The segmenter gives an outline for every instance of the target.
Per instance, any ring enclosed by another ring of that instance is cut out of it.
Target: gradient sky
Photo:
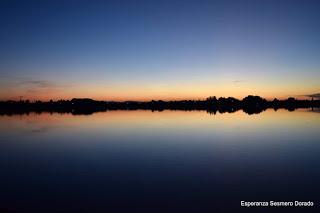
[[[230,96],[241,98],[249,94],[261,95],[267,98],[276,97],[281,98],[320,93],[320,1],[303,0],[299,1],[290,0],[223,0],[219,1],[157,0],[71,1],[54,0],[34,1],[1,0],[0,8],[0,99],[17,99],[21,96],[31,99],[54,99],[80,97],[88,97],[105,100],[134,100],[204,98],[211,95],[222,96]]]

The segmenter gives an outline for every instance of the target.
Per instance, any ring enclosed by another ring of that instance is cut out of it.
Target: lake
[[[210,114],[204,111],[168,111],[156,112],[139,110],[135,111],[111,111],[95,113],[91,115],[80,115],[49,113],[0,116],[0,210],[7,212],[187,212],[208,212],[230,210],[242,210],[246,207],[240,207],[240,201],[313,201],[317,206],[320,196],[320,115],[319,111],[299,110],[292,112],[281,110],[275,111],[270,109],[259,114],[249,115],[241,111],[219,114]]]

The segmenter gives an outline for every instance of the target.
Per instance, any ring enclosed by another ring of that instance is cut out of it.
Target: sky
[[[214,95],[218,96],[242,98],[250,94],[270,98],[305,97],[305,95],[320,94],[320,1],[314,0],[206,0],[137,0],[91,1],[75,0],[71,1],[53,0],[32,1],[1,0],[0,8],[0,99],[4,100],[20,98],[34,100],[65,99],[86,97],[102,100],[201,99]]]

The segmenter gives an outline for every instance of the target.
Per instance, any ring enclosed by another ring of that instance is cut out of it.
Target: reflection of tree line
[[[30,102],[29,100],[13,101],[4,101],[0,102],[0,114],[22,114],[32,112],[53,112],[79,114],[93,114],[91,113],[111,110],[136,110],[141,109],[157,111],[168,110],[206,110],[209,114],[214,114],[217,112],[222,113],[226,112],[231,113],[240,110],[242,110],[248,114],[257,114],[269,108],[273,108],[276,110],[282,108],[292,111],[298,108],[320,108],[320,100],[297,100],[293,98],[289,98],[286,100],[281,100],[275,99],[272,101],[268,101],[258,96],[248,96],[241,100],[236,99],[231,97],[227,98],[222,98],[210,97],[205,100],[193,100],[171,101],[161,101],[163,100],[146,102],[130,101],[119,102],[109,101],[97,101],[90,99],[78,99],[54,101],[44,102],[40,101]]]

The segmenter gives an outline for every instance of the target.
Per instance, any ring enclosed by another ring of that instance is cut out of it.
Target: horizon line
[[[272,101],[276,99],[279,100],[288,100],[289,98],[293,98],[297,100],[320,100],[320,97],[319,97],[312,95],[303,95],[289,96],[286,98],[280,98],[276,97],[270,98],[271,97],[265,98],[264,97],[257,95],[249,95],[245,96],[242,98],[237,98],[230,96],[217,96],[213,95],[205,98],[186,98],[166,99],[152,98],[145,100],[132,99],[122,100],[118,100],[98,99],[87,97],[82,97],[64,98],[66,99],[60,98],[53,98],[44,100],[38,99],[23,99],[23,95],[18,98],[12,99],[0,99],[1,102],[12,101],[17,101],[15,102],[24,101],[35,101],[33,102],[39,101],[43,102],[58,101],[70,101],[74,99],[82,100],[85,99],[89,99],[95,101],[116,102],[141,102],[162,101],[168,101],[166,102],[175,101],[203,101],[211,97],[211,98],[216,97],[217,99],[222,98],[233,98],[238,100],[242,100],[246,97],[251,96],[257,96],[262,98],[268,101]],[[305,97],[305,99],[297,98],[298,97]]]

